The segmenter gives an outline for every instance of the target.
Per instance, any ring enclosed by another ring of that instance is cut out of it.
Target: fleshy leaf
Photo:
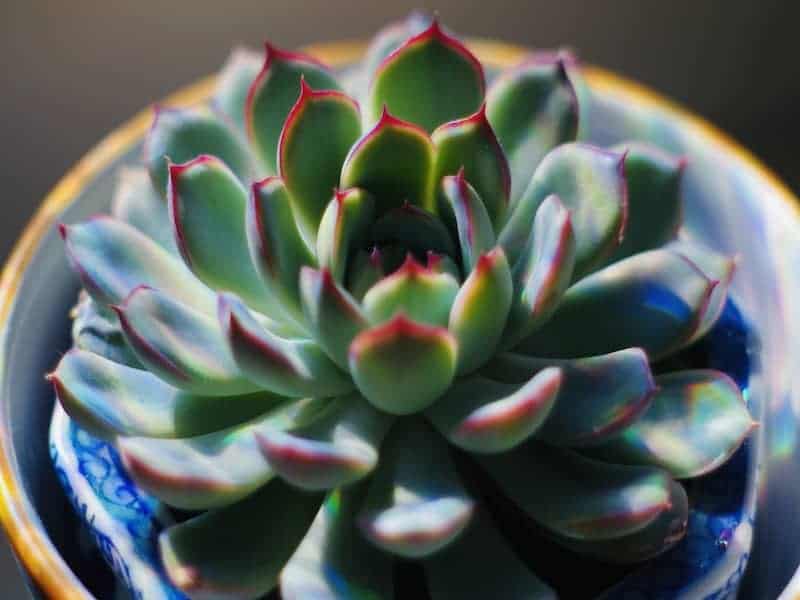
[[[243,47],[238,47],[233,50],[218,76],[213,99],[214,106],[219,109],[243,134],[245,129],[245,107],[249,89],[261,69],[263,61],[260,54]]]
[[[85,290],[81,290],[78,302],[69,314],[73,321],[71,332],[74,347],[103,357],[120,364],[140,368],[140,363],[127,344],[115,314],[112,310],[99,304],[88,295]]]
[[[178,388],[202,395],[217,396],[228,396],[256,391],[258,387],[243,376],[232,359],[218,324],[214,319],[183,304],[156,290],[140,286],[132,292],[123,304],[114,307],[127,342],[141,363],[160,378]]]
[[[363,497],[365,486],[361,485],[337,489],[330,492],[326,498],[305,538],[280,575],[280,589],[283,600],[340,600],[369,599],[393,600],[394,595],[392,573],[392,563],[388,555],[376,551],[362,537],[355,524],[355,518]]]
[[[366,243],[369,227],[374,216],[375,206],[373,198],[362,189],[352,188],[344,190],[336,190],[322,216],[316,241],[317,258],[321,267],[328,268],[337,281],[342,282],[350,255]]]
[[[231,171],[217,158],[204,155],[184,164],[170,166],[169,202],[176,242],[187,266],[205,283],[215,289],[232,291],[242,296],[250,305],[267,314],[279,314],[275,301],[271,299],[250,257],[245,222],[247,192]]]
[[[332,72],[326,67],[310,56],[300,53],[283,50],[268,43],[265,46],[265,58],[262,68],[249,89],[245,107],[245,123],[248,136],[256,153],[270,174],[277,174],[277,152],[280,135],[290,110],[297,100],[300,92],[302,79],[314,89],[327,90],[339,90],[340,88]]]
[[[504,345],[509,348],[528,335],[549,318],[560,302],[572,279],[576,247],[570,213],[556,196],[549,196],[542,203],[536,213],[533,228],[526,247],[513,269],[514,295],[504,336]]]
[[[363,297],[372,286],[385,276],[381,250],[377,247],[373,247],[372,251],[359,250],[350,262],[346,279],[348,288],[354,299],[360,302]]]
[[[563,380],[557,401],[547,420],[537,433],[538,437],[554,445],[569,446],[593,445],[608,439],[640,417],[649,406],[656,389],[646,354],[639,348],[631,348],[608,354],[577,359],[543,359],[514,354],[502,354],[494,358],[486,367],[486,375],[505,382],[523,383],[533,375],[549,367],[559,367],[563,373]]]
[[[451,275],[432,271],[420,265],[409,252],[403,265],[393,273],[376,283],[365,295],[363,301],[364,312],[372,324],[378,324],[389,320],[401,313],[418,322],[438,326],[446,326],[452,305],[459,289],[458,283]]]
[[[638,254],[613,264],[580,281],[568,290],[557,310],[548,322],[520,344],[519,350],[534,355],[564,358],[597,355],[631,347],[642,347],[653,361],[681,348],[691,341],[709,309],[709,300],[717,283],[707,277],[689,260],[668,248]]]
[[[535,170],[546,154],[559,145],[576,139],[578,124],[578,104],[575,91],[566,70],[565,57],[560,54],[555,56],[535,57],[524,61],[521,65],[502,74],[493,83],[486,94],[487,116],[508,158],[511,174],[511,205],[515,205],[528,185]]]
[[[218,116],[208,109],[177,109],[160,107],[155,110],[155,119],[144,143],[144,161],[156,190],[166,197],[168,184],[168,163],[186,163],[200,155],[213,155],[225,164],[240,178],[244,180],[252,176],[255,171],[245,141]]]
[[[162,196],[154,189],[148,173],[144,168],[123,167],[119,171],[118,181],[112,202],[111,211],[112,216],[133,226],[171,253],[178,254],[170,223],[166,204]]]
[[[670,506],[670,479],[664,471],[654,468],[613,465],[586,458],[570,451],[532,441],[505,453],[480,456],[480,462],[505,493],[525,512],[545,528],[563,537],[582,540],[603,540],[616,538],[633,533],[647,526]]]
[[[687,160],[666,153],[658,147],[638,142],[629,142],[616,146],[615,150],[626,153],[624,167],[628,193],[628,217],[623,239],[610,260],[615,261],[637,253],[660,247],[675,237],[682,222],[681,183]]]
[[[415,205],[405,202],[401,206],[391,209],[377,219],[370,231],[371,240],[384,248],[388,245],[397,245],[414,253],[418,256],[423,256],[429,251],[451,256],[456,256],[456,247],[450,234],[440,219],[431,213]]]
[[[229,348],[238,367],[248,378],[262,387],[279,394],[291,397],[316,396],[321,397],[337,395],[352,390],[353,384],[349,379],[331,360],[314,341],[283,338],[264,328],[242,302],[234,296],[222,293],[219,297],[219,320]]]
[[[400,118],[414,123],[431,132],[440,124],[470,115],[476,111],[482,102],[485,90],[484,74],[480,63],[465,46],[443,31],[435,19],[426,30],[410,38],[384,59],[373,76],[366,108],[367,118],[373,121],[379,119],[382,109],[386,107]]]
[[[470,452],[481,453],[505,452],[525,441],[539,429],[553,408],[563,380],[563,374],[559,368],[547,368],[536,374],[522,386],[498,382],[478,376],[459,379],[443,396],[425,412],[438,430],[452,443]]]
[[[256,433],[261,450],[276,473],[292,485],[307,490],[326,490],[350,484],[366,476],[377,464],[379,446],[392,420],[388,415],[377,411],[357,393],[349,396],[330,400],[324,414],[305,427],[289,431],[273,430]]]
[[[472,516],[474,503],[463,487],[447,446],[436,433],[421,421],[400,423],[393,429],[382,450],[381,462],[370,483],[369,490],[358,519],[363,534],[376,546],[390,553],[409,558],[418,558],[434,554],[457,538],[468,524]]]
[[[165,530],[158,539],[163,566],[171,582],[192,600],[215,598],[246,599],[258,598],[275,588],[281,570],[295,551],[312,522],[322,500],[322,495],[296,491],[279,480],[274,480],[253,495],[235,504],[207,512]]]
[[[117,435],[159,437],[183,437],[202,434],[245,421],[269,410],[278,398],[266,393],[227,398],[201,396],[184,392],[168,384],[147,371],[122,365],[86,351],[74,349],[63,356],[56,370],[48,376],[65,411],[82,427],[106,438]]]
[[[497,597],[499,586],[502,581],[502,599],[507,600],[556,600],[556,595],[548,586],[538,579],[520,559],[491,521],[488,513],[477,511],[469,526],[458,539],[442,550],[423,561],[431,600],[448,600],[455,598],[462,600],[481,600]]]
[[[423,12],[413,11],[404,19],[388,24],[376,33],[370,43],[365,55],[362,69],[366,75],[371,77],[385,59],[408,39],[422,32],[431,26],[432,18]]]
[[[536,211],[548,196],[555,194],[569,211],[576,243],[574,279],[590,271],[605,260],[618,247],[624,232],[627,210],[627,197],[624,170],[624,155],[585,144],[569,143],[560,146],[546,155],[535,171],[530,183],[514,208],[499,238],[512,264],[520,256],[527,242]]]
[[[428,269],[438,273],[446,273],[451,275],[457,280],[461,281],[461,271],[459,267],[450,256],[436,252],[432,250],[427,250],[426,255],[426,265]]]
[[[302,238],[297,226],[291,206],[289,195],[282,180],[276,177],[270,177],[252,185],[246,216],[246,231],[251,260],[260,274],[269,292],[279,298],[284,309],[294,316],[295,321],[301,321],[298,273],[303,266],[315,264],[315,258]]]
[[[659,388],[648,410],[618,436],[592,451],[593,455],[602,459],[627,464],[640,464],[657,466],[665,469],[675,478],[690,478],[706,474],[724,463],[740,445],[755,425],[745,405],[741,392],[735,382],[721,372],[709,370],[678,371],[657,377],[656,382]]]
[[[472,271],[479,257],[494,246],[496,240],[491,219],[482,199],[475,190],[465,179],[464,170],[460,169],[457,175],[444,177],[442,181],[443,202],[445,206],[441,209],[445,215],[452,216],[460,245],[462,265],[466,273]]]
[[[205,312],[213,313],[215,300],[212,292],[194,277],[179,260],[134,227],[110,217],[98,216],[79,224],[69,226],[59,225],[60,233],[65,242],[67,255],[73,268],[79,276],[84,287],[94,300],[103,305],[119,304],[137,287],[144,285],[160,289],[176,299]]]
[[[432,172],[434,160],[434,148],[428,134],[417,126],[390,115],[385,109],[377,124],[353,146],[343,165],[340,181],[341,188],[360,187],[375,196],[378,214],[408,202],[430,211],[434,210],[432,194]]]
[[[145,437],[120,437],[117,444],[124,465],[138,485],[169,505],[186,510],[200,510],[227,505],[242,499],[269,481],[275,474],[261,451],[256,433],[288,429],[306,425],[323,413],[329,399],[303,399],[286,402],[259,418],[244,424],[199,436],[180,439],[160,439]]]
[[[448,388],[455,374],[457,347],[455,338],[445,329],[416,323],[401,314],[388,322],[364,331],[355,338],[350,347],[349,356],[350,371],[357,387],[371,403],[380,409],[393,414],[408,414],[423,410]]]
[[[282,130],[278,146],[279,171],[291,196],[296,217],[306,238],[313,245],[322,215],[330,198],[331,190],[336,187],[344,160],[353,144],[361,134],[360,112],[357,103],[342,92],[326,90],[314,91],[303,79],[299,99],[290,111]]]
[[[486,106],[484,103],[476,113],[466,118],[441,125],[432,133],[432,140],[436,148],[436,158],[434,170],[434,185],[438,185],[442,178],[447,175],[454,175],[463,169],[463,175],[470,183],[485,207],[495,231],[499,231],[506,216],[511,186],[511,177],[507,160],[494,132],[486,117]]]
[[[512,284],[511,273],[502,248],[496,247],[480,257],[471,273],[458,291],[450,311],[448,328],[458,342],[458,373],[462,374],[472,372],[490,358],[496,349],[505,325],[512,299]]]
[[[300,284],[305,316],[312,330],[313,336],[330,358],[342,369],[348,369],[348,351],[350,344],[357,334],[368,326],[368,321],[361,308],[348,292],[339,286],[327,269],[317,270],[306,267],[300,272]]]

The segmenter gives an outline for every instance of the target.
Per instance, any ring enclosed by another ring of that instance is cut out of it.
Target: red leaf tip
[[[57,226],[58,232],[62,240],[66,241],[68,233],[68,227],[67,225],[63,223],[59,223]]]

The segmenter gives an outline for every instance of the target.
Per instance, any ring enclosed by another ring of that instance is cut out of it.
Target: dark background
[[[725,1],[699,0],[573,0],[377,1],[298,0],[294,2],[210,0],[0,0],[0,256],[5,257],[38,203],[59,177],[106,133],[146,105],[220,66],[230,46],[240,41],[256,47],[266,38],[290,48],[316,41],[366,37],[388,20],[402,16],[412,8],[437,9],[445,23],[463,35],[481,35],[537,47],[572,46],[588,62],[598,64],[640,81],[673,98],[722,128],[756,153],[798,192],[800,185],[800,73],[797,24],[800,17],[800,3],[793,0]],[[0,598],[23,598],[23,592],[6,549],[0,546]]]

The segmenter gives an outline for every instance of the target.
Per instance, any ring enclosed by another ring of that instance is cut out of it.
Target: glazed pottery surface
[[[800,577],[791,579],[800,561],[800,545],[791,542],[800,535],[800,454],[797,439],[800,386],[794,365],[800,360],[800,282],[794,266],[800,264],[800,213],[791,194],[755,160],[704,123],[641,88],[593,68],[586,71],[592,98],[581,129],[584,139],[604,146],[631,139],[648,140],[689,159],[684,191],[686,233],[721,251],[740,256],[732,295],[749,328],[747,400],[761,427],[731,463],[706,482],[691,515],[689,535],[676,549],[634,574],[607,595],[611,598],[725,598],[737,593],[746,598],[791,598],[800,591]],[[0,280],[0,324],[2,328],[2,403],[0,469],[1,515],[16,550],[31,577],[35,594],[56,598],[108,597],[114,582],[100,561],[97,547],[134,598],[182,598],[161,578],[153,538],[168,517],[158,504],[135,487],[122,470],[113,448],[76,428],[57,408],[48,445],[48,430],[53,408],[52,392],[42,377],[70,345],[66,314],[77,294],[77,282],[68,267],[54,223],[76,221],[108,209],[118,166],[137,162],[149,115],[141,115],[102,143],[54,190],[16,248]],[[494,67],[507,66],[521,58],[523,49],[477,41],[472,45],[481,60]],[[334,66],[354,61],[362,48],[344,44],[310,49]],[[210,79],[171,99],[178,104],[204,101],[213,88]],[[79,530],[69,500],[89,527]],[[96,544],[81,538],[77,531],[90,531]]]

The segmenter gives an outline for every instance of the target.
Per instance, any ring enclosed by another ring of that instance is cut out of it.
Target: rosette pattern
[[[650,365],[703,337],[722,312],[735,263],[679,235],[682,160],[637,142],[608,150],[577,142],[580,71],[567,54],[537,54],[487,84],[482,66],[471,51],[434,21],[416,16],[380,32],[356,76],[345,80],[312,57],[267,46],[265,60],[247,51],[237,51],[222,72],[212,105],[185,110],[159,108],[144,148],[144,167],[123,172],[110,215],[60,227],[67,255],[85,290],[74,313],[74,346],[49,376],[64,410],[83,427],[114,442],[136,483],[185,516],[159,539],[165,573],[190,598],[258,598],[279,586],[283,598],[393,598],[393,565],[397,557],[422,564],[432,598],[487,598],[501,584],[506,598],[549,596],[554,592],[508,544],[469,473],[479,470],[550,538],[579,554],[610,562],[636,562],[658,555],[682,537],[687,522],[687,495],[677,480],[702,475],[727,460],[754,426],[738,387],[722,373],[705,369],[654,374]]]

